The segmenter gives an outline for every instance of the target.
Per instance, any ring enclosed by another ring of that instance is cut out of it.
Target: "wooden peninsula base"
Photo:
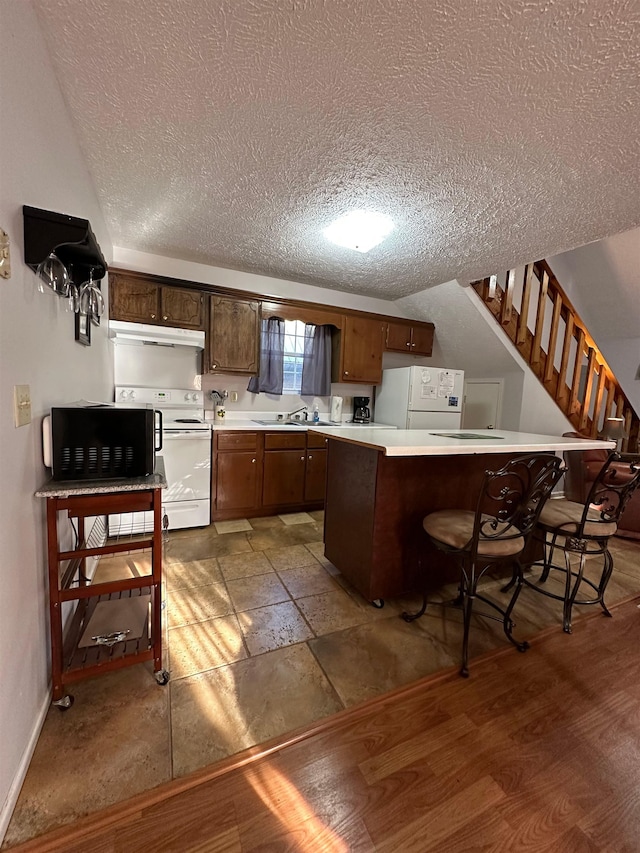
[[[329,433],[324,539],[326,556],[366,599],[373,602],[424,589],[429,591],[457,578],[459,574],[452,561],[430,545],[422,530],[423,516],[438,509],[453,508],[474,510],[485,470],[498,470],[511,456],[521,453],[587,449],[603,446],[603,442],[500,431],[475,430],[478,441],[461,437],[470,433],[459,430],[460,438],[442,437],[426,431],[377,431],[371,427],[357,440],[343,430]],[[418,571],[418,556],[428,571]]]

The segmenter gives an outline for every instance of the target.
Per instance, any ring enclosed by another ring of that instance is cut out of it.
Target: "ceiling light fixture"
[[[327,239],[338,245],[364,253],[382,242],[385,238],[395,227],[390,217],[374,211],[353,211],[340,217],[329,225],[323,232]]]

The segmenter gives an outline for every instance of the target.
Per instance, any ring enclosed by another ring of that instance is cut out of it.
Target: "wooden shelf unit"
[[[46,496],[50,622],[52,667],[53,701],[61,707],[70,707],[73,698],[64,693],[70,684],[95,675],[145,661],[153,661],[156,680],[161,684],[168,682],[168,674],[162,667],[161,589],[162,567],[161,489],[156,487],[97,493],[93,493]],[[143,595],[150,595],[150,618],[141,637],[122,640],[110,645],[94,645],[79,647],[79,642],[98,603]],[[85,519],[119,513],[147,512],[154,512],[154,528],[152,533],[132,536],[123,541],[106,541],[103,545],[85,538]],[[86,563],[88,557],[140,552],[151,551],[151,573],[92,584],[87,576]],[[75,524],[78,545],[70,550],[61,550],[58,532],[58,517],[64,511]],[[63,603],[77,601],[77,606],[64,637],[62,619]]]

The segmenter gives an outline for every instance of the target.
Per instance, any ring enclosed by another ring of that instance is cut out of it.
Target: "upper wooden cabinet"
[[[421,355],[428,356],[432,354],[434,331],[434,326],[430,323],[417,323],[389,320],[386,333],[385,350],[389,351],[409,353],[413,355]]]
[[[386,327],[385,318],[375,319],[367,316],[345,315],[343,330],[334,336],[334,347],[332,363],[332,382],[355,382],[363,384],[380,384],[382,380],[382,357]]]
[[[210,318],[208,340],[208,372],[215,372],[249,374],[258,374],[259,363],[260,303],[256,300],[238,299],[230,297],[210,295]]]
[[[160,285],[144,278],[111,273],[109,281],[109,315],[111,319],[200,330],[204,329],[205,311],[205,294],[199,291]]]
[[[201,330],[207,332],[202,372],[255,375],[260,371],[260,317],[278,317],[333,327],[332,342],[332,381],[376,385],[382,382],[382,356],[384,351],[407,353],[416,356],[428,356],[432,354],[434,327],[431,323],[371,314],[319,304],[288,300],[264,299],[245,292],[235,294],[195,282],[186,282],[142,273],[116,269],[110,272],[109,287],[110,302],[109,315],[112,319]]]

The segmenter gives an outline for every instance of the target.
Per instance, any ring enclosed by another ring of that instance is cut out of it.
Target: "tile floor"
[[[170,533],[163,552],[166,587],[166,665],[172,676],[167,687],[157,686],[146,663],[79,683],[74,687],[75,705],[67,712],[50,707],[2,849],[218,760],[457,663],[461,637],[460,613],[453,609],[431,608],[426,616],[410,625],[399,618],[400,611],[417,606],[417,600],[393,600],[378,610],[362,599],[323,555],[321,512],[217,523],[208,528]],[[640,594],[640,543],[617,539],[613,543],[615,570],[607,592],[610,604]],[[560,604],[524,588],[517,606],[517,636],[527,637],[552,624],[560,629]],[[499,623],[477,619],[471,633],[471,656],[505,643]],[[107,578],[119,569],[112,560],[104,560],[97,571]],[[594,609],[581,608],[578,617]]]

